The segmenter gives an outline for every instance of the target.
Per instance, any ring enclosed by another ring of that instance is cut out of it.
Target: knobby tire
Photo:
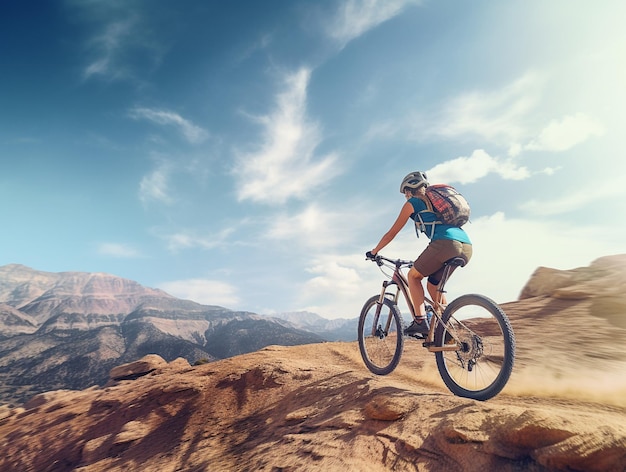
[[[442,317],[443,324],[439,323],[435,330],[434,343],[439,347],[450,341],[450,336],[446,332],[446,325],[461,342],[460,350],[454,351],[436,352],[435,356],[438,369],[443,381],[450,391],[456,395],[481,401],[487,400],[498,394],[506,385],[513,369],[515,354],[515,337],[508,317],[494,301],[482,295],[470,294],[457,298],[446,307]]]
[[[360,315],[358,329],[358,339],[361,356],[368,369],[376,375],[386,375],[390,373],[397,367],[402,354],[404,342],[404,323],[398,308],[391,300],[385,298],[377,320],[376,313],[378,306],[379,294],[370,298],[365,304]]]

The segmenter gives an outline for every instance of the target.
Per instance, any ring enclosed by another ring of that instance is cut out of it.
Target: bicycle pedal
[[[405,333],[405,336],[410,337],[412,337],[419,340],[425,340],[426,338],[426,336],[424,334],[420,333]]]

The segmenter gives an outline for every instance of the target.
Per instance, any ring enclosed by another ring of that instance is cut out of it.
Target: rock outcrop
[[[622,472],[626,463],[626,409],[618,407],[561,398],[516,396],[514,391],[483,403],[451,396],[439,382],[424,382],[425,363],[434,361],[415,351],[394,374],[386,377],[370,376],[361,364],[355,343],[330,343],[295,347],[270,347],[255,353],[194,367],[180,359],[169,363],[153,356],[112,370],[109,386],[81,391],[57,391],[38,395],[21,408],[0,408],[0,471],[172,471],[176,470],[215,471],[281,470],[346,471],[426,470],[432,472],[500,470]]]
[[[37,394],[21,407],[0,406],[0,472],[9,471],[239,471],[344,471],[348,470],[453,472],[498,471],[551,471],[626,472],[626,331],[621,322],[626,313],[620,308],[626,299],[623,255],[594,261],[591,267],[557,272],[539,268],[525,289],[521,300],[503,305],[516,334],[517,354],[513,375],[500,395],[484,403],[452,396],[440,379],[433,357],[417,342],[407,340],[401,363],[392,374],[381,377],[371,375],[363,365],[356,342],[317,343],[292,347],[270,346],[255,352],[194,366],[180,357],[169,362],[158,356],[150,356],[110,369],[107,385],[78,391],[64,389]],[[596,308],[606,299],[613,301],[603,311]]]

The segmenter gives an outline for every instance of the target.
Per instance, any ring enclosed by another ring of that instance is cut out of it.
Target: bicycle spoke
[[[459,347],[457,351],[447,351],[437,354],[437,364],[445,383],[455,394],[481,400],[490,398],[499,392],[505,385],[512,369],[514,353],[514,338],[507,318],[497,305],[484,297],[469,294],[452,303],[444,316],[449,331]],[[438,340],[441,346],[445,337],[442,332]]]
[[[359,345],[364,362],[373,373],[384,376],[394,370],[399,361],[403,347],[402,326],[400,316],[396,306],[386,300],[382,307],[377,306],[378,297],[372,297],[363,308],[359,322]]]
[[[448,305],[441,316],[437,315],[433,339],[427,339],[424,344],[435,353],[437,367],[442,379],[451,392],[456,395],[483,401],[496,395],[504,388],[512,372],[515,356],[515,337],[508,317],[494,301],[482,295],[469,294],[460,296]],[[366,302],[360,314],[358,332],[359,348],[364,362],[370,371],[379,375],[386,375],[395,369],[401,357],[404,340],[404,325],[397,303],[400,293],[404,296],[411,312],[415,313],[408,292],[408,281],[401,269],[411,267],[413,262],[368,254],[368,259],[376,262],[391,282],[383,282],[384,299],[379,305],[379,295],[374,296]],[[441,291],[455,267],[462,267],[465,261],[457,257],[447,262],[440,284]],[[392,274],[384,271],[383,267],[394,270]],[[396,286],[390,293],[386,293],[389,286]]]
[[[460,309],[450,321],[455,328],[454,332],[461,347],[460,351],[449,352],[444,355],[451,376],[458,384],[469,390],[479,390],[487,387],[494,382],[501,370],[504,357],[504,337],[496,319],[484,310],[476,310],[476,307],[471,307],[474,311],[470,313]],[[488,333],[501,334],[498,336],[486,336],[480,333]]]

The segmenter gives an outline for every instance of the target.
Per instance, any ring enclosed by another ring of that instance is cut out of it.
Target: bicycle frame
[[[389,262],[393,262],[395,268],[390,280],[383,281],[380,297],[378,302],[377,317],[383,304],[384,297],[391,295],[391,299],[396,306],[401,292],[414,319],[417,315],[416,310],[410,295],[407,277],[401,272],[401,267],[408,264],[402,261],[393,261],[385,258]],[[454,333],[449,333],[456,342],[450,345],[438,347],[434,346],[434,336],[436,325],[442,322],[442,315],[445,308],[439,303],[431,300],[425,296],[424,299],[433,307],[434,313],[433,317],[435,321],[430,323],[429,332],[424,341],[423,345],[427,348],[429,352],[454,351],[458,349],[457,341]],[[445,283],[451,274],[451,270],[446,270],[438,288],[439,293],[444,293],[444,289]],[[387,290],[391,285],[396,285],[396,293],[388,293]],[[387,321],[386,329],[388,332],[391,317]]]
[[[409,285],[409,274],[405,269],[412,267],[413,261],[386,258],[382,256],[368,254],[367,258],[377,263],[385,276],[380,294],[375,294],[366,301],[359,316],[358,331],[359,350],[367,368],[375,375],[389,375],[398,365],[408,338],[421,339],[423,347],[434,355],[441,378],[450,391],[456,395],[482,401],[492,398],[504,388],[512,372],[515,356],[515,337],[509,319],[501,308],[491,299],[479,294],[464,294],[447,303],[443,296],[445,287],[456,267],[463,267],[467,261],[462,257],[451,258],[444,263],[443,269],[434,276],[440,279],[435,292],[431,286],[429,293],[437,302],[425,297],[423,301],[432,305],[434,311],[427,332],[414,333],[407,329],[398,302],[402,295],[412,316],[419,315],[422,308],[411,300]]]

